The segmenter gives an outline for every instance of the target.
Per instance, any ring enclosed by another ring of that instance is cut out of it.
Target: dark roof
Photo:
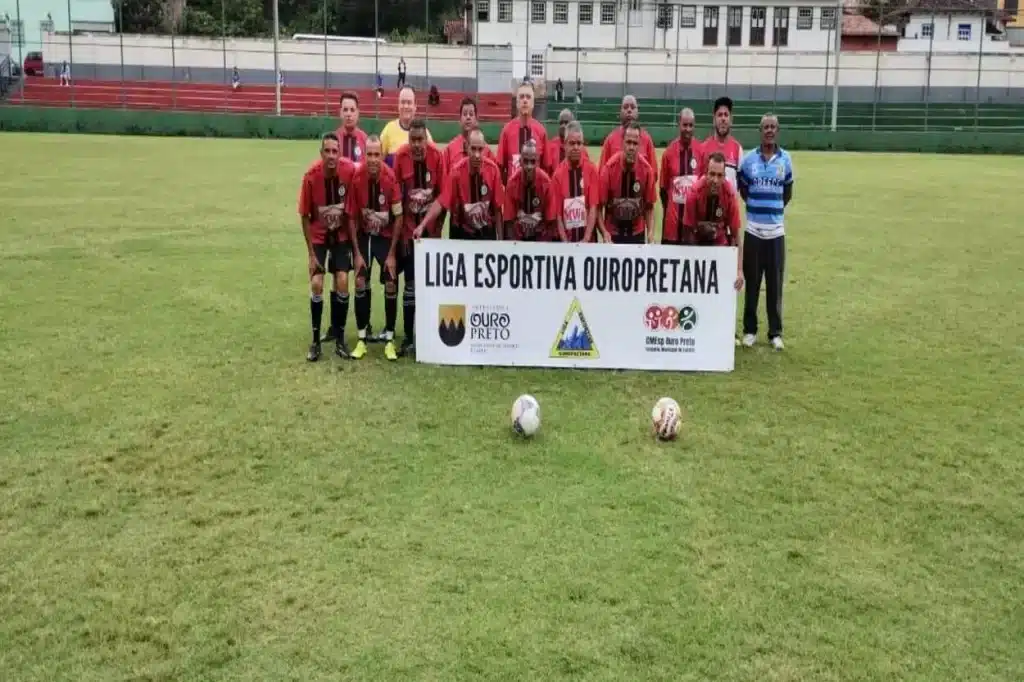
[[[911,0],[906,5],[907,13],[963,14],[984,13],[994,13],[997,9],[997,0]]]

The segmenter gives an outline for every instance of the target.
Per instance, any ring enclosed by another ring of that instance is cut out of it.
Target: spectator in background
[[[430,88],[428,96],[428,106],[438,106],[440,103],[440,97],[438,89],[435,83]]]
[[[582,102],[583,94],[583,84],[580,78],[577,78],[576,81],[575,95],[576,103],[579,104]]]
[[[377,98],[380,99],[383,97],[383,80],[381,72],[378,69],[376,76],[376,90]]]
[[[60,86],[70,86],[71,80],[71,75],[70,66],[67,61],[63,61],[61,65],[59,79],[60,77]]]
[[[560,77],[556,82],[555,87],[556,102],[562,102],[564,98],[564,85]]]
[[[403,56],[399,58],[398,66],[397,89],[401,90],[406,84],[406,80],[407,66]]]
[[[231,86],[233,90],[237,90],[241,84],[240,75],[237,66],[234,66],[232,71],[231,82]]]
[[[278,84],[282,90],[285,86],[285,78],[282,70],[279,69],[277,74],[278,78]]]

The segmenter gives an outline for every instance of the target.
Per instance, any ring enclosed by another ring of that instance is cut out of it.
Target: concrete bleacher
[[[275,90],[273,86],[259,85],[244,85],[234,91],[228,84],[162,82],[158,81],[75,81],[72,86],[62,87],[55,79],[27,78],[19,93],[7,99],[7,103],[43,106],[75,106],[93,108],[111,108],[272,114],[275,110]],[[337,116],[341,91],[287,86],[281,92],[281,114]],[[397,92],[385,91],[379,99],[373,90],[354,91],[359,96],[361,113],[365,117],[390,118],[397,114],[398,102]],[[420,115],[430,118],[458,119],[459,105],[465,93],[442,91],[440,104],[429,107],[423,94],[417,99]],[[508,120],[509,99],[498,95],[479,96],[478,112],[480,120]]]
[[[975,128],[975,106],[968,104],[925,104],[859,103],[839,102],[837,124],[840,129],[858,129],[892,131],[922,130],[949,131]],[[771,111],[779,116],[781,125],[793,129],[828,129],[831,124],[831,102],[783,102],[737,101],[734,105],[733,117],[736,127],[756,127],[764,113]],[[700,123],[710,124],[712,102],[697,102],[662,100],[641,100],[640,105],[641,122],[649,126],[675,126],[679,110],[688,106],[694,110]],[[548,101],[548,121],[554,123],[561,107],[567,107],[575,111],[578,119],[584,123],[612,124],[617,123],[620,103],[618,99],[585,100],[580,104]],[[978,130],[1024,131],[1024,106],[997,104],[980,104],[977,108]]]

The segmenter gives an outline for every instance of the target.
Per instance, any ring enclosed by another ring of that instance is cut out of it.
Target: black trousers
[[[744,236],[743,272],[745,281],[745,300],[743,320],[743,333],[756,335],[758,326],[757,311],[762,279],[764,279],[766,287],[766,307],[768,322],[768,337],[773,338],[782,335],[783,286],[785,263],[785,237],[781,236],[773,239],[763,239],[747,232]]]

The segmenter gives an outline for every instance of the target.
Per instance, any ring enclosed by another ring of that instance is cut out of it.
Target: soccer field
[[[0,680],[351,680],[846,681],[986,682],[1024,679],[1024,415],[1024,309],[1021,299],[1024,158],[795,153],[796,191],[787,219],[786,352],[737,348],[736,372],[726,375],[435,367],[385,360],[376,344],[362,362],[306,362],[309,319],[305,252],[295,211],[299,177],[317,151],[317,142],[0,135],[0,403]],[[688,414],[680,441],[661,445],[650,438],[650,406],[663,394],[677,398]],[[512,438],[507,419],[512,400],[527,391],[541,400],[545,426],[531,443]],[[376,300],[373,326],[382,328],[384,305]]]

